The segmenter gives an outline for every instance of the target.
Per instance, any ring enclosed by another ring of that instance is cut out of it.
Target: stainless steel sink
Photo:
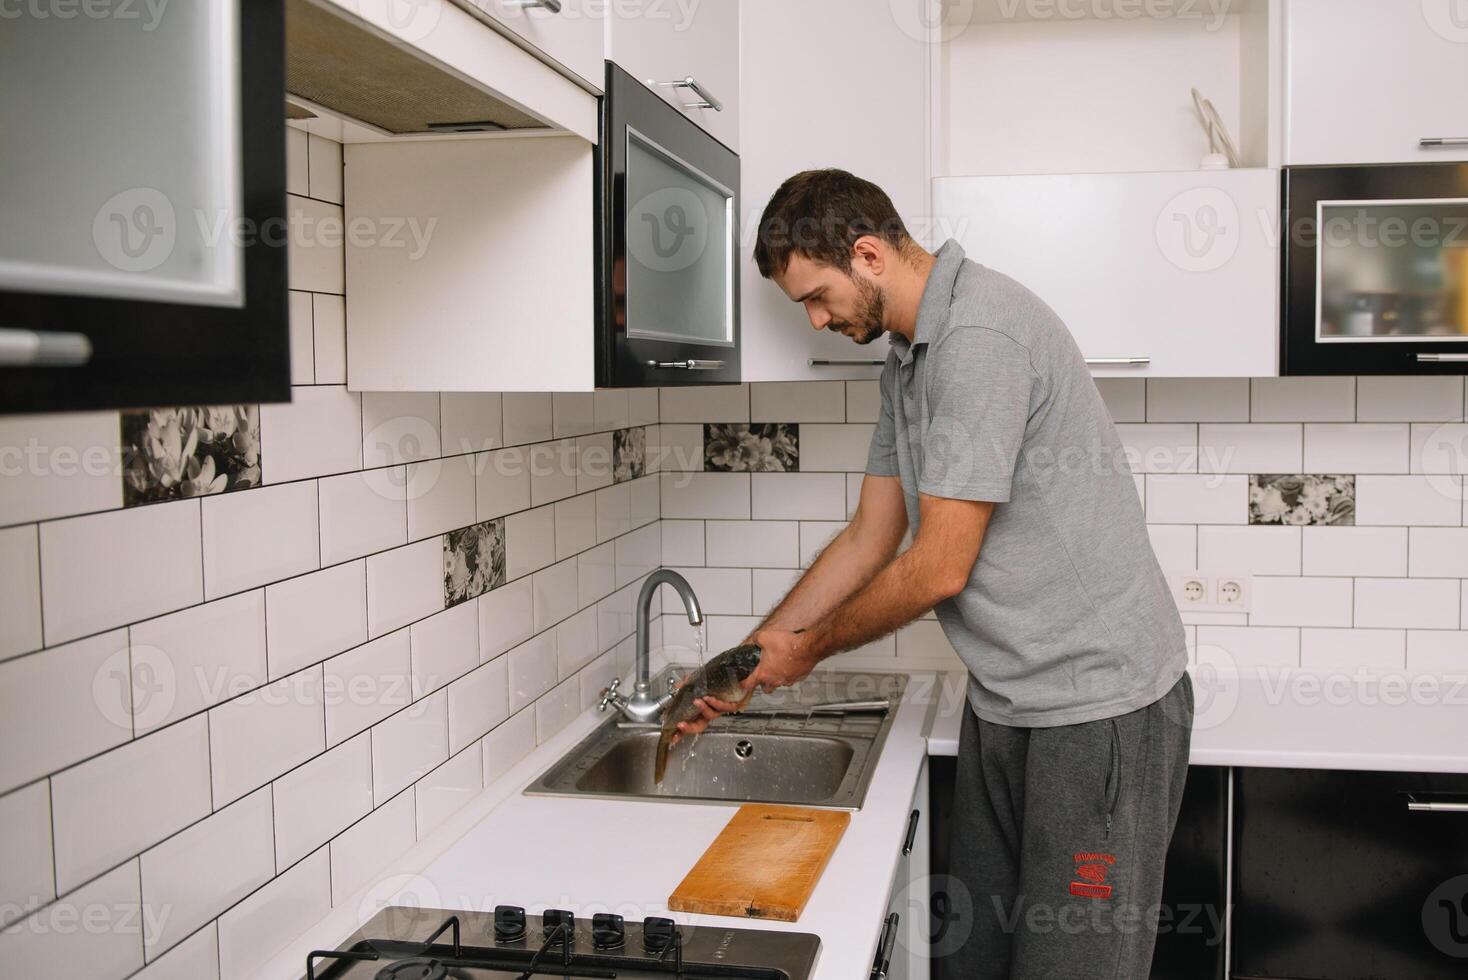
[[[765,802],[859,809],[906,683],[906,675],[867,672],[817,671],[795,686],[752,698],[746,713],[721,716],[703,733],[674,745],[663,784],[652,782],[659,727],[609,719],[527,787],[525,794],[709,802]],[[857,700],[888,699],[893,707],[884,711],[844,714],[812,713],[810,705]],[[658,676],[656,689],[662,689],[667,677],[683,677],[692,667],[674,665]]]

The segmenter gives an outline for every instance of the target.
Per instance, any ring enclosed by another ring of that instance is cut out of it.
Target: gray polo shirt
[[[882,412],[870,446],[867,473],[900,477],[911,529],[919,531],[918,495],[997,502],[965,590],[935,608],[945,634],[970,671],[968,698],[978,716],[990,722],[1025,727],[1059,726],[1111,717],[1151,704],[1175,685],[1187,663],[1183,626],[1149,541],[1138,493],[1113,424],[1072,336],[1052,310],[1020,283],[965,258],[962,248],[951,239],[940,248],[922,296],[913,343],[896,334],[881,376]]]

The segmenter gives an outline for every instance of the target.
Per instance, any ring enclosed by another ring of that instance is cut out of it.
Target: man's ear
[[[883,245],[879,239],[871,235],[863,235],[857,239],[853,246],[853,269],[861,268],[870,276],[880,276],[884,271],[887,258]]]

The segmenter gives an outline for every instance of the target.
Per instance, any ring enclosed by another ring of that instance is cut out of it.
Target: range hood
[[[391,0],[287,0],[287,93],[295,103],[359,125],[359,139],[375,139],[472,132],[570,132],[594,141],[596,130],[596,98],[477,19],[446,3],[420,5],[423,15],[404,19]]]

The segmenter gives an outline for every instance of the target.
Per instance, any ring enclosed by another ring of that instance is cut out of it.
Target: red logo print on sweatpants
[[[1105,882],[1110,868],[1116,863],[1115,855],[1102,853],[1078,853],[1072,856],[1076,866],[1074,874],[1078,880],[1072,881],[1069,886],[1070,894],[1080,897],[1099,899],[1106,899],[1112,896],[1113,887]]]

